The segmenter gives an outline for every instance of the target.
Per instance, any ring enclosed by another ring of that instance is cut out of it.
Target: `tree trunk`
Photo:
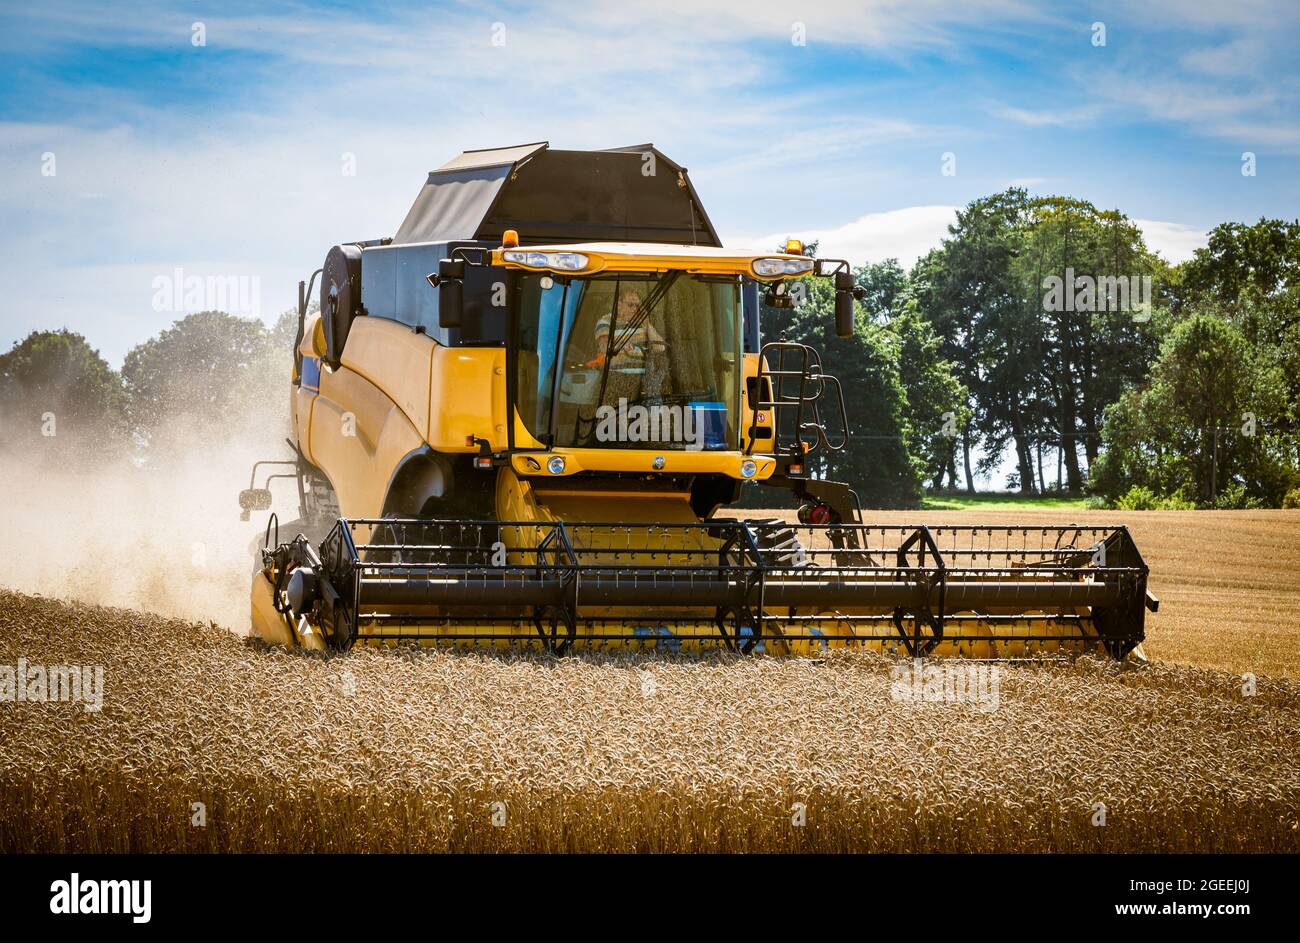
[[[1012,404],[1009,410],[1012,422],[1012,433],[1015,444],[1020,481],[1020,493],[1025,494],[1033,494],[1035,480],[1032,457],[1032,448],[1024,431],[1022,419],[1016,406]]]
[[[975,494],[975,488],[973,478],[971,459],[971,447],[969,429],[963,437],[964,468],[967,493]]]
[[[1077,494],[1081,492],[1083,487],[1083,476],[1077,451],[1077,442],[1074,437],[1070,437],[1064,447],[1064,456],[1066,468],[1066,478],[1068,490],[1072,494]]]
[[[1078,459],[1078,400],[1076,392],[1066,379],[1062,379],[1059,389],[1060,409],[1060,428],[1061,448],[1065,466],[1067,488],[1072,495],[1082,492],[1083,481]]]
[[[1094,463],[1099,452],[1099,437],[1097,433],[1097,427],[1091,415],[1090,414],[1086,425],[1085,448],[1085,453],[1089,467]]]
[[[1071,494],[1081,493],[1083,486],[1083,476],[1080,468],[1077,448],[1078,444],[1077,433],[1077,412],[1073,400],[1066,400],[1062,418],[1062,444],[1068,489]]]
[[[1084,340],[1082,362],[1078,386],[1081,394],[1077,402],[1076,410],[1082,408],[1086,435],[1084,441],[1085,453],[1089,468],[1093,464],[1099,451],[1097,420],[1100,410],[1094,401],[1095,393],[1095,385],[1092,381],[1096,375],[1094,368],[1094,354],[1091,319],[1083,319],[1082,330]]]
[[[1032,495],[1035,490],[1035,475],[1032,456],[1032,449],[1030,445],[1017,437],[1018,464],[1020,481],[1020,494],[1025,495]]]

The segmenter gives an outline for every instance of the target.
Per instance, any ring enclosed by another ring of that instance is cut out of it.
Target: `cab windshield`
[[[739,388],[740,286],[737,278],[668,272],[571,278],[529,272],[520,277],[516,379],[518,413],[529,432],[546,446],[697,450],[736,448]]]

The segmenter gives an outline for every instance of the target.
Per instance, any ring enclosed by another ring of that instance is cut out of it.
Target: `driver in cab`
[[[602,367],[608,355],[612,352],[611,371],[641,374],[645,372],[647,355],[651,350],[660,354],[666,347],[664,340],[647,316],[638,324],[633,323],[643,300],[636,289],[626,288],[619,295],[615,320],[617,327],[611,344],[610,335],[611,317],[607,315],[600,318],[595,328],[595,355],[587,366]]]

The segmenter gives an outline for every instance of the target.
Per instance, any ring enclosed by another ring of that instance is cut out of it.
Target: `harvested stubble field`
[[[1159,664],[1131,672],[1097,660],[1008,668],[1001,674],[996,711],[955,703],[908,704],[891,698],[890,662],[871,655],[844,655],[817,662],[735,657],[676,659],[655,656],[517,657],[402,651],[325,658],[259,648],[220,628],[0,591],[0,663],[89,664],[105,668],[104,705],[98,714],[69,703],[0,704],[0,851],[263,850],[449,850],[1297,851],[1300,842],[1300,683],[1261,677],[1256,695],[1244,697],[1238,677],[1223,671]],[[195,802],[206,804],[206,826],[191,825]],[[1097,802],[1105,803],[1105,826],[1093,825]],[[792,824],[797,802],[806,809],[806,825]]]

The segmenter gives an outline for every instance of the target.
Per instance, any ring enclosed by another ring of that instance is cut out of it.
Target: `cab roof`
[[[395,244],[465,241],[499,242],[506,229],[517,229],[525,243],[568,243],[613,240],[718,247],[722,244],[700,201],[685,169],[650,144],[591,151],[551,149],[546,141],[500,148],[464,152],[431,172],[391,242]]]

